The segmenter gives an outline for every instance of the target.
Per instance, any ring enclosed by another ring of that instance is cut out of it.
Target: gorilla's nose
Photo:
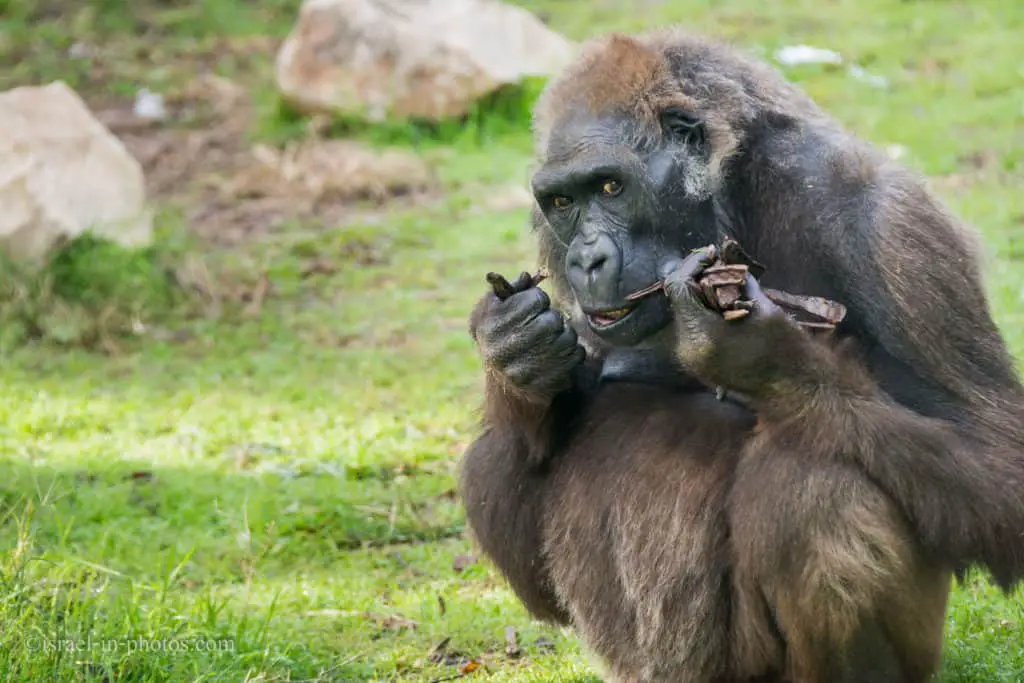
[[[604,252],[596,250],[588,250],[580,255],[580,267],[589,275],[602,268],[608,262],[608,255]]]
[[[614,277],[618,270],[619,252],[614,241],[607,235],[588,236],[578,242],[575,249],[571,249],[569,256],[569,266],[571,271],[575,271],[577,277],[582,276],[589,282],[594,282],[610,275]]]

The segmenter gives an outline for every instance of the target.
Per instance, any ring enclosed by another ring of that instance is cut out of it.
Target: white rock
[[[574,44],[549,29],[528,11],[492,0],[304,0],[298,21],[277,55],[276,74],[279,91],[293,106],[308,113],[327,112],[353,113],[376,121],[386,116],[437,119],[465,114],[477,98],[528,76],[549,76],[563,68],[575,56]]]
[[[134,115],[139,118],[150,120],[159,121],[166,118],[167,114],[163,96],[143,88],[137,92],[133,110]]]
[[[780,63],[790,66],[805,64],[839,64],[843,61],[840,54],[831,50],[804,45],[797,45],[793,46],[786,46],[776,51],[775,56]]]
[[[88,231],[129,247],[146,245],[152,240],[152,217],[145,204],[145,188],[142,168],[116,137],[94,118],[81,98],[64,83],[58,81],[46,86],[19,87],[0,94],[0,201],[0,245],[15,259],[38,262],[58,244]]]

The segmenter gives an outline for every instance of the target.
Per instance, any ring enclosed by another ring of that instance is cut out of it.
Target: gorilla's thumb
[[[670,283],[680,284],[695,278],[702,270],[713,262],[716,255],[716,249],[710,246],[695,250],[685,257],[673,256],[663,262],[659,268],[659,274],[665,283],[667,289]]]

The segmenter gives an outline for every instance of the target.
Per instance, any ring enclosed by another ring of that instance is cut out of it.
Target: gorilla
[[[541,264],[550,275],[550,297],[527,273],[512,282],[507,297],[487,290],[471,313],[470,328],[486,370],[481,432],[460,462],[459,487],[471,532],[528,610],[539,619],[571,626],[617,683],[922,683],[940,668],[946,607],[953,577],[976,565],[1008,591],[1024,576],[1024,389],[985,300],[975,235],[947,211],[918,177],[846,131],[771,67],[729,46],[674,30],[596,38],[544,92],[535,110],[536,164],[532,218]],[[724,238],[735,239],[768,270],[742,287],[753,313],[729,322],[698,298],[694,286]],[[831,335],[810,334],[764,295],[767,288],[842,301],[849,313]],[[630,297],[660,281],[664,286],[651,296]],[[721,399],[719,386],[743,400]]]

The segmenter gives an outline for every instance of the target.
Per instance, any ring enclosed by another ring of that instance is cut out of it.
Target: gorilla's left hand
[[[726,321],[720,313],[709,308],[704,301],[697,281],[702,271],[713,263],[715,259],[713,248],[707,247],[693,252],[684,258],[671,258],[662,265],[660,273],[664,282],[664,290],[672,308],[678,339],[678,350],[680,358],[685,364],[693,366],[708,358],[717,346],[738,335],[757,334],[750,328],[759,321],[784,314],[780,308],[766,296],[755,278],[748,273],[742,296],[754,304],[751,314],[737,321]]]

